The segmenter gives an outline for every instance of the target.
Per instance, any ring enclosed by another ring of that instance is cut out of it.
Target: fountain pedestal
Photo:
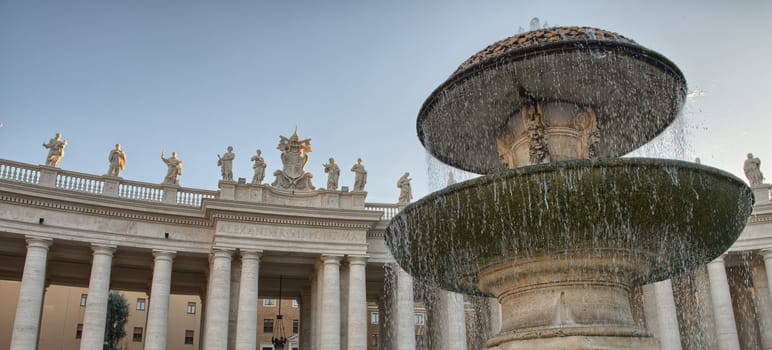
[[[489,266],[480,271],[478,287],[482,291],[496,296],[502,305],[502,325],[500,333],[488,341],[488,349],[504,350],[523,349],[659,349],[659,343],[633,320],[629,292],[637,280],[648,272],[646,266],[650,266],[655,257],[641,253],[618,250],[585,251],[568,252],[525,258],[517,258]]]

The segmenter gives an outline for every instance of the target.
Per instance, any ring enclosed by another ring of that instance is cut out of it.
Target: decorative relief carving
[[[534,98],[529,96],[525,96],[521,109],[521,115],[523,120],[523,124],[529,137],[529,164],[536,164],[549,163],[551,159],[546,138],[543,111],[540,103],[536,102]]]
[[[597,117],[595,113],[591,108],[587,107],[576,114],[573,121],[574,127],[580,134],[580,141],[578,145],[578,158],[597,158],[598,154],[598,150],[597,148],[600,141],[600,133],[597,124]]]
[[[277,170],[274,172],[275,180],[271,185],[280,188],[294,190],[306,190],[310,191],[315,189],[311,182],[313,175],[305,171],[305,167],[309,159],[308,153],[311,153],[311,138],[300,140],[296,129],[290,139],[280,135],[280,142],[277,147],[282,152],[281,157],[283,165],[283,170]]]

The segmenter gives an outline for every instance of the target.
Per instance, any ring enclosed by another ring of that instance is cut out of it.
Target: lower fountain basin
[[[505,264],[516,264],[518,260],[541,257],[554,257],[601,252],[613,262],[615,255],[635,256],[641,267],[626,270],[625,285],[638,285],[665,279],[706,263],[723,253],[739,236],[752,210],[753,199],[751,190],[743,181],[724,171],[690,162],[640,158],[618,158],[590,160],[573,160],[518,168],[452,185],[411,204],[393,218],[386,230],[386,242],[399,265],[416,279],[448,290],[470,294],[492,294],[490,290],[480,291],[479,272]]]

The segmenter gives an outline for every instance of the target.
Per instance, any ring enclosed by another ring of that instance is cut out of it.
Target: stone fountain
[[[683,107],[687,84],[680,70],[666,58],[618,34],[590,27],[558,27],[523,33],[492,44],[463,63],[426,101],[418,114],[417,131],[422,144],[433,156],[452,166],[485,176],[447,187],[408,206],[391,221],[386,231],[386,242],[400,266],[420,281],[461,293],[496,296],[502,306],[502,331],[487,341],[487,349],[659,349],[659,343],[632,317],[630,291],[637,286],[669,278],[713,260],[727,250],[740,234],[753,207],[752,191],[743,181],[721,170],[685,161],[620,157],[653,139],[673,121]]]

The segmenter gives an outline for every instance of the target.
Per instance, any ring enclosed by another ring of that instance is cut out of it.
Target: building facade
[[[0,159],[0,272],[3,306],[0,321],[0,349],[101,349],[108,292],[121,291],[131,305],[126,339],[121,343],[128,349],[268,349],[280,302],[289,349],[480,349],[484,338],[496,331],[501,314],[496,302],[486,298],[470,298],[417,285],[411,276],[396,266],[384,243],[383,233],[389,219],[402,208],[396,204],[366,203],[366,192],[333,190],[291,191],[267,185],[222,181],[216,191],[135,182],[112,176],[96,176]],[[756,197],[755,211],[741,237],[725,255],[687,275],[639,288],[633,303],[637,320],[659,339],[664,349],[772,349],[772,208],[766,184],[753,186]]]

